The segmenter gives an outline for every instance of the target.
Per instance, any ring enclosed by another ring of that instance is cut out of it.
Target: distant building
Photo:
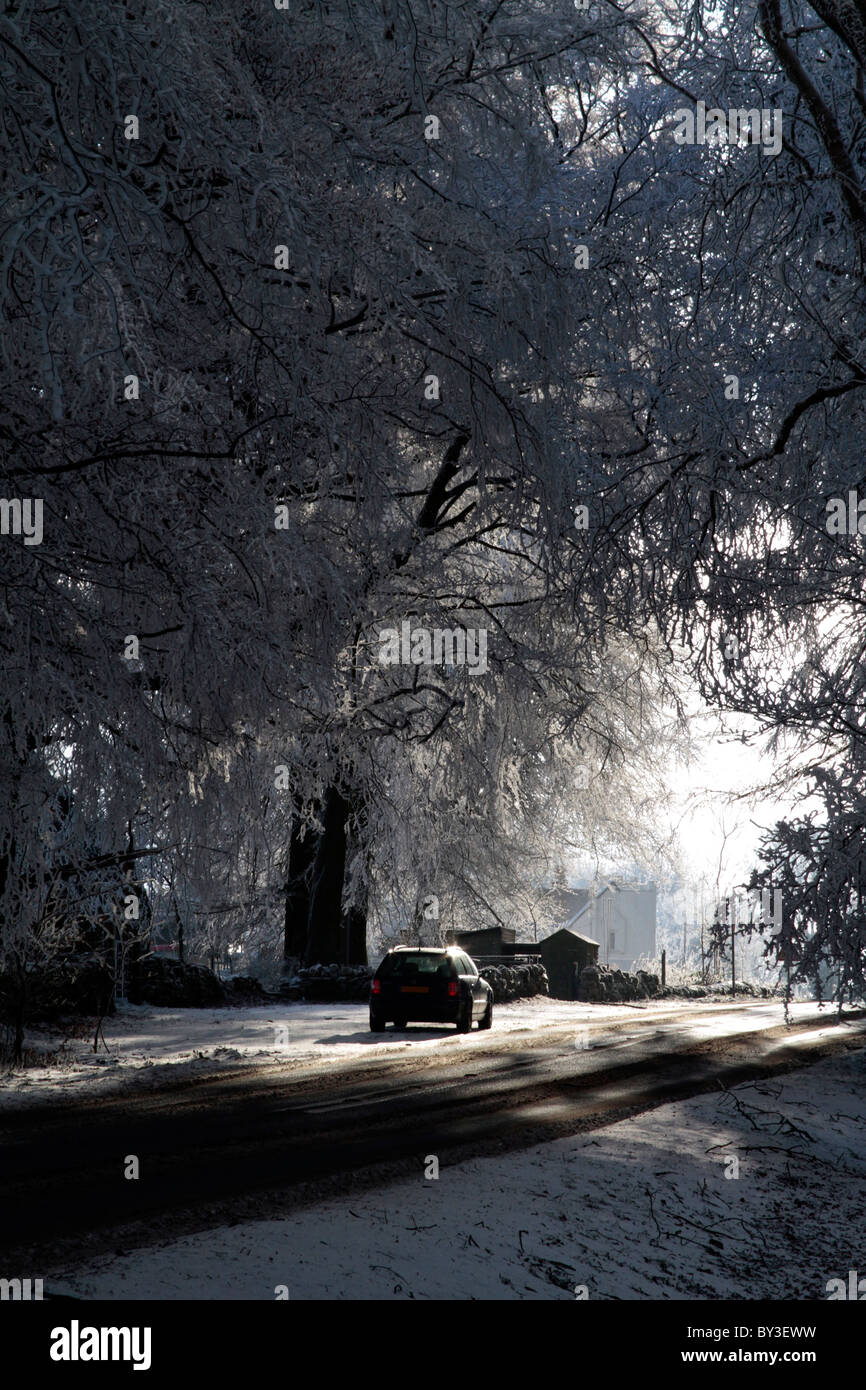
[[[549,979],[551,997],[576,1000],[578,972],[590,964],[606,964],[631,972],[640,959],[656,957],[656,888],[654,884],[634,884],[611,878],[587,888],[569,888],[563,883],[555,884],[544,898],[539,915],[550,923],[542,939],[528,940],[524,931],[518,941],[515,929],[499,925],[448,934],[448,941],[467,951],[473,958],[506,957],[521,953],[540,954]]]
[[[654,958],[656,954],[656,888],[654,884],[632,884],[616,879],[608,879],[590,889],[553,888],[545,903],[551,912],[564,913],[550,922],[549,932],[566,929],[598,944],[598,964],[608,964],[630,972],[642,957]]]

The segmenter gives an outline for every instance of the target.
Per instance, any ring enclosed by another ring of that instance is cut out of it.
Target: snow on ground
[[[866,1267],[866,1050],[775,1079],[671,1104],[599,1130],[516,1153],[442,1167],[438,1180],[424,1177],[424,1156],[418,1155],[418,1174],[373,1192],[320,1203],[283,1219],[236,1225],[75,1269],[56,1271],[52,1286],[88,1297],[111,1299],[273,1299],[282,1284],[292,1299],[574,1299],[584,1291],[592,1299],[826,1299],[827,1281]]]
[[[563,1034],[574,1028],[577,1043],[588,1028],[635,1019],[637,1026],[650,1019],[679,1021],[685,1012],[703,1014],[689,1025],[690,1037],[707,1037],[742,1028],[742,1014],[732,1011],[730,999],[610,1005],[581,1004],[538,997],[496,1005],[493,1031],[463,1035],[450,1026],[411,1025],[408,1033],[388,1031],[384,1034],[369,1033],[367,1004],[346,1002],[320,1003],[275,1002],[251,1007],[176,1009],[121,1004],[116,1016],[104,1021],[105,1046],[93,1053],[91,1031],[78,1019],[76,1038],[49,1032],[29,1033],[26,1047],[58,1053],[53,1065],[0,1075],[0,1106],[24,1106],[49,1101],[113,1095],[143,1087],[154,1089],[162,1083],[254,1066],[278,1064],[310,1070],[318,1064],[331,1070],[336,1062],[384,1056],[413,1058],[426,1055],[456,1061],[465,1049],[513,1047],[516,1035]],[[736,1009],[746,1007],[756,1027],[780,1025],[785,1019],[781,1001],[737,1001]],[[816,1014],[817,1005],[793,1004],[792,1018]]]

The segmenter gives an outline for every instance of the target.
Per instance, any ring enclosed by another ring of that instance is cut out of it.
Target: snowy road
[[[245,1217],[256,1217],[412,1170],[427,1152],[457,1158],[517,1148],[598,1127],[665,1102],[804,1065],[803,1061],[866,1045],[866,1021],[857,1015],[839,1026],[813,1006],[797,1006],[795,1022],[786,1027],[777,1003],[747,1003],[667,1011],[607,1015],[539,1028],[465,1037],[422,1029],[393,1037],[401,1052],[349,1059],[342,1065],[275,1064],[177,1080],[172,1085],[75,1104],[8,1108],[1,1114],[0,1231],[18,1258],[71,1255],[84,1239],[88,1251],[149,1243],[169,1229],[175,1234]],[[124,1180],[124,1165],[131,1154],[140,1160],[139,1180]]]
[[[226,1224],[184,1237],[167,1230],[162,1241],[143,1250],[115,1249],[95,1258],[83,1251],[67,1264],[47,1271],[49,1289],[84,1299],[144,1299],[271,1300],[287,1291],[292,1300],[567,1300],[573,1305],[579,1292],[588,1300],[809,1300],[807,1322],[833,1280],[863,1266],[866,1239],[866,1051],[860,1050],[773,1078],[666,1104],[596,1130],[504,1154],[444,1164],[434,1180],[420,1154],[413,1172],[375,1189],[332,1197],[287,1214]],[[577,1340],[598,1332],[587,1332],[585,1319],[576,1323]]]
[[[94,1055],[89,1035],[64,1039],[60,1034],[30,1034],[27,1045],[56,1053],[54,1066],[32,1066],[0,1081],[0,1107],[36,1106],[143,1093],[188,1081],[274,1067],[280,1076],[334,1075],[334,1071],[366,1071],[386,1059],[397,1067],[445,1064],[514,1049],[608,1047],[644,1033],[651,1023],[662,1031],[669,1026],[696,1039],[779,1025],[785,1017],[781,1002],[742,1000],[732,1007],[730,1000],[640,1002],[629,1005],[589,1005],[537,997],[497,1006],[493,1031],[464,1035],[447,1026],[411,1025],[406,1032],[369,1032],[366,1005],[357,1003],[273,1003],[244,1008],[174,1009],[127,1005],[104,1025],[105,1042]],[[818,1016],[815,1004],[797,1003],[790,1010],[794,1021]]]

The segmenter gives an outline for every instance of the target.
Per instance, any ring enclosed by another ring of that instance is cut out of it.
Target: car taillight
[[[372,985],[372,993],[376,995],[381,993],[381,985],[379,980],[374,978]]]
[[[459,992],[459,983],[453,980],[448,983],[447,993],[448,997],[457,997]]]

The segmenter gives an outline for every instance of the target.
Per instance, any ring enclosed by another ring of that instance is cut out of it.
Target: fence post
[[[666,989],[666,949],[663,949],[661,955],[661,986],[663,991]]]

